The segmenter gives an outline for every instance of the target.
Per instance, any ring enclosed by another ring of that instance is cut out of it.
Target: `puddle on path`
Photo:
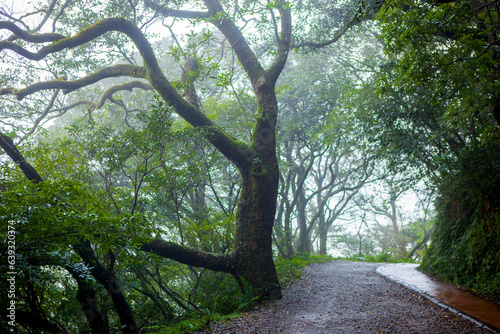
[[[381,274],[415,288],[451,307],[490,326],[500,332],[500,305],[490,302],[450,285],[434,280],[417,270],[418,264],[390,264],[378,268],[377,271]]]

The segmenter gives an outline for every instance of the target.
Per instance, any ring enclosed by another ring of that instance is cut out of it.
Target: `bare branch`
[[[24,138],[34,133],[36,129],[40,123],[47,115],[54,104],[55,101],[60,90],[58,89],[53,94],[49,103],[42,113],[35,121],[30,131],[23,136],[23,138]]]
[[[309,47],[318,49],[321,48],[328,46],[335,43],[336,42],[353,26],[353,22],[349,22],[343,27],[337,31],[333,37],[329,40],[322,42],[318,43],[310,42],[304,42],[291,46],[294,48],[300,48]]]
[[[58,108],[51,110],[52,113],[58,112],[58,114],[50,117],[47,119],[53,119],[61,116],[67,112],[67,111],[82,105],[88,105],[90,109],[95,107],[95,103],[94,103],[90,101],[80,100],[69,105]]]
[[[96,109],[100,109],[104,104],[106,100],[110,99],[111,100],[113,94],[119,91],[127,90],[132,92],[133,88],[137,88],[145,90],[153,90],[153,87],[147,83],[146,83],[139,81],[132,81],[120,85],[116,85],[108,89],[102,96],[100,100],[95,107]]]
[[[37,43],[54,42],[65,38],[65,36],[61,34],[55,33],[34,34],[28,31],[22,29],[13,23],[9,21],[0,21],[0,29],[5,29],[11,31],[15,36],[15,37],[19,38],[28,42]],[[12,41],[12,37],[10,37],[8,42]],[[0,47],[1,46],[4,41],[0,42]],[[1,52],[2,48],[0,48]]]
[[[23,25],[25,28],[25,29],[29,30],[29,26],[23,21],[20,19],[18,19],[9,14],[5,11],[5,8],[1,8],[0,15],[2,15],[13,21]]]
[[[39,31],[47,21],[52,13],[54,9],[57,2],[57,0],[52,0],[51,4],[50,5],[43,18],[39,24],[33,31]]]
[[[166,8],[166,4],[164,5],[160,5],[153,1],[148,0],[143,3],[148,7],[158,12],[166,17],[172,17],[192,19],[200,18],[205,19],[210,17],[210,14],[207,12],[194,11],[182,10],[177,10]]]
[[[257,58],[246,41],[241,32],[232,20],[226,16],[220,3],[218,0],[204,0],[204,1],[208,8],[211,17],[217,17],[217,20],[210,21],[222,32],[229,42],[232,48],[236,54],[240,63],[241,63],[249,77],[252,85],[255,91],[258,91],[258,89],[264,82],[263,78],[264,70]]]
[[[54,19],[53,18],[52,27],[52,28],[53,33],[56,29],[56,26],[57,22],[59,19],[63,14],[65,10],[70,3],[71,0],[66,0],[66,1],[61,8],[61,9]]]
[[[122,64],[104,68],[90,75],[74,81],[66,81],[61,79],[35,83],[22,89],[18,90],[11,87],[0,89],[0,95],[14,94],[18,100],[22,100],[24,97],[43,90],[56,89],[63,89],[63,93],[67,94],[83,87],[88,86],[104,79],[113,77],[126,76],[141,78],[146,78],[147,74],[146,69],[143,67],[132,65],[126,65]]]
[[[281,36],[278,37],[278,48],[277,53],[269,70],[267,74],[267,80],[272,82],[273,84],[276,82],[286,63],[290,47],[292,35],[292,30],[291,15],[290,8],[286,7],[288,6],[285,1],[281,1],[281,2],[278,6],[279,11],[281,15]]]

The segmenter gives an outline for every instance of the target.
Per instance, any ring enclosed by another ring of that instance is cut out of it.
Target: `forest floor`
[[[381,264],[360,262],[334,261],[326,263],[316,264],[304,268],[301,279],[289,285],[284,291],[284,296],[281,300],[262,303],[241,317],[222,323],[211,324],[212,331],[195,333],[242,334],[274,334],[279,333],[302,334],[320,334],[333,333],[337,334],[404,333],[424,334],[431,333],[463,334],[474,333],[494,333],[485,328],[479,328],[476,324],[432,303],[417,293],[387,279],[374,272]]]

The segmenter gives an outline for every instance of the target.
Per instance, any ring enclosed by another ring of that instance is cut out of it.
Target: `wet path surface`
[[[457,311],[462,314],[477,320],[500,333],[500,305],[496,304],[475,296],[465,291],[459,289],[451,285],[435,280],[429,277],[417,270],[418,264],[391,264],[378,267],[377,272],[401,284],[422,294],[433,302],[443,307],[452,311]]]
[[[376,269],[384,264],[341,261],[312,265],[304,268],[302,278],[287,287],[281,300],[259,304],[252,311],[244,313],[241,317],[222,323],[212,323],[205,333],[230,334],[395,334],[401,333],[422,334],[492,334],[490,330],[464,318],[453,312],[436,305],[420,294],[376,273]]]

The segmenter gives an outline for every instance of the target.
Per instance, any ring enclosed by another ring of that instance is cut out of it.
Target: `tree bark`
[[[318,217],[318,226],[320,242],[319,247],[319,254],[322,255],[326,255],[327,251],[327,246],[328,228],[325,217],[324,208],[322,207],[318,209],[321,210],[321,211]]]
[[[75,251],[85,262],[90,267],[89,269],[92,275],[106,290],[111,298],[116,311],[122,325],[122,332],[126,334],[135,334],[139,333],[139,329],[135,321],[130,307],[123,293],[120,288],[113,271],[104,267],[98,260],[96,255],[89,241],[85,241],[72,247]]]
[[[303,186],[299,191],[299,198],[297,202],[297,211],[298,215],[297,218],[299,230],[299,237],[298,244],[297,248],[299,252],[305,253],[309,253],[311,250],[311,243],[307,221],[306,214],[306,207],[307,203],[304,192]]]
[[[48,36],[59,42],[45,46],[36,52],[31,52],[14,43],[6,42],[0,46],[31,60],[40,60],[51,54],[87,43],[110,31],[122,32],[131,39],[139,51],[143,60],[144,66],[120,68],[118,75],[145,78],[165,102],[175,108],[176,113],[194,127],[202,129],[205,137],[215,148],[237,167],[242,177],[242,183],[236,222],[236,248],[229,254],[221,255],[202,252],[167,242],[160,239],[153,239],[143,245],[142,250],[153,252],[186,264],[232,273],[246,280],[259,298],[281,298],[281,291],[273,260],[272,245],[272,230],[276,208],[279,175],[276,153],[276,123],[278,110],[275,92],[275,84],[286,63],[290,47],[291,35],[291,19],[290,6],[285,1],[277,0],[275,6],[280,13],[281,34],[277,37],[277,51],[269,68],[265,71],[237,26],[224,11],[219,0],[203,0],[209,12],[202,14],[212,17],[210,21],[222,32],[235,52],[251,83],[256,97],[258,109],[252,135],[252,144],[248,145],[233,138],[215,124],[194,105],[181,96],[163,74],[151,45],[139,28],[124,18],[112,18],[104,19],[70,37]],[[101,266],[93,269],[92,274],[108,288],[112,288],[118,292],[110,295],[119,309],[120,318],[132,333],[136,328],[125,301],[112,275]],[[38,90],[57,88],[80,88],[86,84],[78,80],[78,85],[62,80],[40,86],[30,87],[29,94]],[[20,91],[9,88],[0,91],[0,94],[16,94],[18,99],[23,97]],[[88,249],[77,248],[81,255],[92,260],[93,256]],[[175,15],[188,15],[183,11],[175,11]],[[115,75],[112,69],[104,73],[109,76]],[[36,179],[35,175],[29,179]]]
[[[96,295],[95,291],[90,282],[82,278],[80,273],[68,266],[65,266],[65,268],[77,282],[77,292],[76,297],[81,306],[91,330],[92,334],[106,334],[110,333],[108,324],[104,319],[102,312],[98,309]]]
[[[42,177],[38,173],[24,158],[15,145],[10,137],[0,132],[0,145],[11,159],[16,163],[27,178],[31,181],[35,183],[39,183],[43,181]]]

